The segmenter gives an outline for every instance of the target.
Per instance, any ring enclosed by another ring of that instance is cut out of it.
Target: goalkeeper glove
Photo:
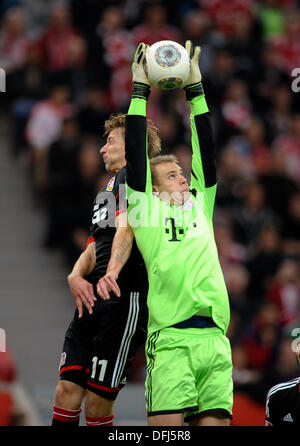
[[[192,50],[192,41],[188,40],[185,45],[187,51],[190,59],[190,75],[188,79],[183,87],[186,95],[186,99],[190,101],[195,97],[204,94],[202,83],[201,84],[202,77],[199,66],[199,60],[201,52],[201,47],[196,45],[193,56],[191,58]]]
[[[147,100],[150,94],[150,83],[148,79],[143,66],[146,56],[146,52],[149,46],[143,43],[140,43],[137,48],[134,57],[132,65],[132,76],[133,86],[131,98],[138,98]]]

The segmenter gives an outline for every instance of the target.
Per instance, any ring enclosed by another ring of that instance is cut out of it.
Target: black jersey
[[[274,386],[268,392],[266,403],[266,418],[265,425],[271,425],[293,424],[300,425],[300,377],[288,381]]]
[[[87,279],[91,283],[96,284],[100,278],[105,275],[110,258],[113,239],[116,231],[115,224],[115,217],[120,213],[126,211],[126,194],[125,187],[126,167],[123,167],[107,184],[97,195],[96,199],[94,200],[91,218],[90,236],[87,243],[96,242],[96,265],[93,271]],[[122,293],[122,290],[132,290],[140,293],[140,299],[146,299],[148,287],[148,281],[146,269],[141,255],[134,240],[130,257],[119,275],[118,282],[122,295],[127,293]]]

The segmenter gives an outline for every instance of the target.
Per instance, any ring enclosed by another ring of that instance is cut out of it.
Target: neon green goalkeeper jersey
[[[126,120],[125,141],[127,165],[127,195],[128,205],[127,214],[129,223],[133,230],[137,245],[144,259],[148,274],[149,286],[147,302],[149,311],[148,334],[186,320],[196,315],[211,317],[218,326],[226,333],[228,327],[230,314],[228,296],[218,256],[214,235],[212,219],[216,192],[216,171],[214,159],[214,150],[210,117],[204,95],[195,98],[190,102],[191,114],[192,151],[193,151],[190,195],[183,205],[172,205],[153,194],[150,168],[147,153],[147,134],[146,101],[142,99],[132,99]]]

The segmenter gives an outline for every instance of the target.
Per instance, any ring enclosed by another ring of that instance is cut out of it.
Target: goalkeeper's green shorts
[[[184,412],[186,421],[198,414],[213,409],[219,409],[224,413],[224,417],[231,418],[233,399],[232,364],[230,341],[218,327],[206,328],[178,328],[170,327],[150,334],[147,339],[146,346],[147,371],[146,386],[146,407],[148,416],[162,414]]]

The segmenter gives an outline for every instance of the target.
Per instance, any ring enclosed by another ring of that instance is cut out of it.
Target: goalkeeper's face
[[[119,171],[123,167],[124,167],[126,163],[125,152],[124,129],[119,127],[111,131],[107,137],[106,144],[100,149],[100,153],[102,154],[106,170],[110,173],[115,173]]]
[[[153,190],[163,201],[167,201],[172,204],[181,205],[188,199],[190,194],[189,190],[189,186],[187,181],[183,174],[182,170],[178,164],[174,162],[165,162],[155,166],[155,184],[153,184]]]

